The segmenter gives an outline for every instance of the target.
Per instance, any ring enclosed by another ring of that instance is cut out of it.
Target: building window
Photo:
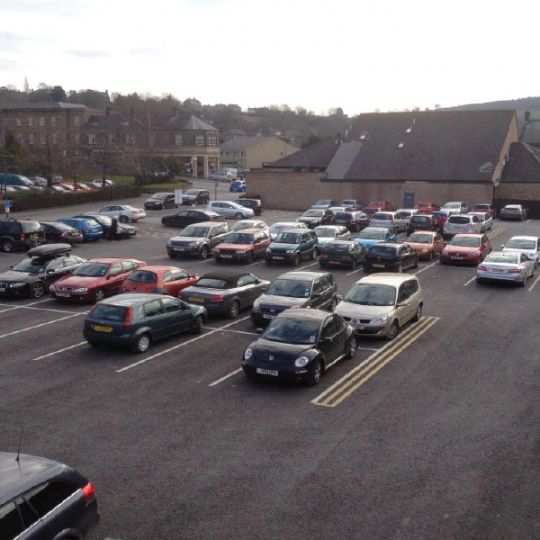
[[[88,144],[93,145],[97,144],[96,143],[96,135],[92,133],[89,133],[88,136]]]
[[[80,134],[76,133],[74,136],[74,143],[75,145],[79,145],[80,143]]]
[[[75,116],[73,120],[73,123],[75,127],[78,127],[80,124],[80,120],[79,116]]]
[[[16,120],[16,126],[21,128],[22,124],[21,118],[17,117]]]
[[[28,127],[33,127],[33,117],[29,116],[31,117],[28,117]]]
[[[56,145],[58,141],[57,133],[53,133],[52,136],[52,144]]]
[[[183,135],[180,133],[176,133],[175,136],[175,145],[180,146],[184,145],[183,144]]]
[[[45,119],[44,117],[40,117],[39,120],[39,125],[40,127],[44,127],[45,125]]]
[[[53,116],[51,118],[51,126],[55,127],[56,125],[56,118],[57,117]]]
[[[135,145],[136,141],[136,136],[132,134],[126,134],[126,145]]]
[[[198,146],[204,146],[205,144],[205,138],[204,134],[196,134],[195,140],[195,144]]]
[[[30,133],[29,136],[29,144],[34,144],[35,140],[34,138],[34,134],[32,133]]]
[[[110,145],[114,144],[115,140],[114,135],[112,134],[108,134],[108,144]]]
[[[42,133],[40,135],[40,144],[45,145],[46,143],[46,135]]]
[[[208,146],[216,146],[217,144],[217,136],[214,134],[208,134]]]
[[[17,138],[19,142],[20,143],[24,143],[24,138],[22,134],[18,134],[17,137]]]

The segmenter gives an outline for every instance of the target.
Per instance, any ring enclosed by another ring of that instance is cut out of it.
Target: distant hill
[[[528,97],[512,100],[505,100],[481,103],[469,104],[446,108],[446,110],[498,110],[502,109],[523,111],[528,110],[540,110],[540,97]]]

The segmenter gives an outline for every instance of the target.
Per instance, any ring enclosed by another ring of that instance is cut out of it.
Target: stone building
[[[266,163],[272,162],[290,155],[298,151],[298,148],[274,136],[233,136],[221,145],[220,152],[222,165],[246,169],[260,168]]]

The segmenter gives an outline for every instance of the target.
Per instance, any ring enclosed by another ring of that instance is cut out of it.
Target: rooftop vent
[[[410,127],[406,129],[406,133],[408,134],[412,133],[412,127]]]
[[[404,142],[403,144],[402,142],[398,144],[397,147],[400,149],[404,148]]]

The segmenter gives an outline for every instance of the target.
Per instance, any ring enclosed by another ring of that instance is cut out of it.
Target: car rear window
[[[392,257],[396,255],[396,248],[389,246],[383,246],[375,245],[369,249],[369,255],[371,256]]]
[[[353,215],[349,212],[338,212],[335,216],[335,220],[338,221],[342,221],[346,222],[350,221],[353,217]]]
[[[109,304],[97,304],[91,313],[91,318],[115,322],[120,322],[124,321],[128,308],[124,306],[121,306]]]
[[[301,234],[296,233],[284,232],[278,234],[275,241],[278,243],[296,244],[300,243],[301,239]]]
[[[228,281],[224,279],[212,278],[206,278],[202,277],[194,286],[197,287],[207,288],[220,289],[224,289],[228,287]]]
[[[23,233],[29,233],[38,232],[42,229],[39,223],[35,221],[21,221],[21,225]]]
[[[449,223],[460,224],[466,224],[470,223],[470,218],[466,216],[450,216],[448,220]]]
[[[429,217],[425,216],[412,216],[411,221],[413,223],[428,223],[432,220]]]
[[[130,274],[128,278],[128,281],[143,283],[157,283],[157,276],[155,272],[144,270],[138,270],[140,271],[135,271]]]
[[[372,219],[377,220],[392,220],[393,216],[391,214],[385,213],[375,213]]]

